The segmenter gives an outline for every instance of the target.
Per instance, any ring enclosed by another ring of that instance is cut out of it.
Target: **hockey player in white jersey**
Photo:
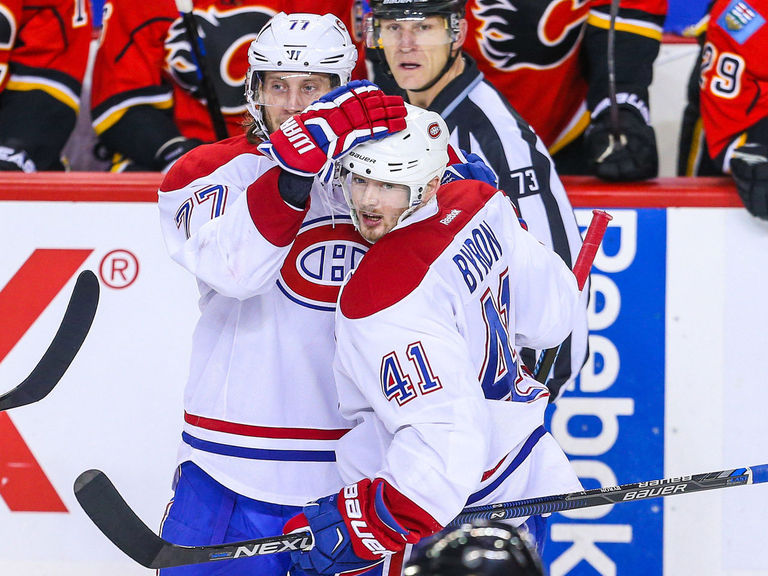
[[[568,336],[580,299],[575,277],[561,259],[522,228],[513,205],[504,193],[485,183],[467,180],[440,185],[446,159],[448,131],[440,115],[408,105],[407,129],[384,139],[355,146],[342,160],[344,188],[354,222],[363,237],[374,244],[343,287],[336,315],[337,348],[334,367],[342,415],[358,423],[337,445],[337,459],[346,487],[309,505],[286,525],[286,532],[309,525],[316,542],[311,552],[293,552],[293,573],[330,575],[379,566],[393,574],[407,546],[442,529],[467,505],[481,505],[581,490],[579,480],[559,445],[542,426],[549,390],[533,379],[516,354],[516,346],[551,348]],[[541,546],[546,522],[540,517],[516,519]]]
[[[379,54],[392,76],[376,74],[376,81],[394,80],[404,92],[409,103],[434,111],[443,117],[450,130],[450,141],[454,146],[479,156],[498,176],[498,185],[512,200],[534,236],[561,256],[567,266],[571,267],[581,246],[581,237],[569,199],[545,145],[529,125],[478,69],[474,60],[462,50],[463,43],[469,43],[466,0],[370,0],[372,18],[366,20],[368,46],[378,48],[368,54]],[[572,385],[587,358],[587,297],[590,290],[584,290],[582,304],[572,323],[572,335],[564,341],[548,382],[552,401]],[[520,354],[531,369],[537,363],[532,349],[523,349]],[[539,10],[525,6],[522,11]]]
[[[356,143],[405,128],[402,98],[385,96],[369,82],[348,83],[357,52],[343,24],[333,15],[279,13],[268,22],[250,46],[245,96],[253,121],[244,135],[196,148],[174,164],[161,185],[159,201],[163,235],[171,257],[195,276],[200,292],[200,318],[194,333],[191,363],[184,398],[184,422],[174,496],[162,525],[162,537],[182,545],[205,545],[275,535],[306,501],[342,487],[336,467],[334,448],[353,423],[340,416],[332,371],[334,314],[339,287],[346,273],[356,265],[369,246],[354,229],[341,188],[315,176],[318,172],[328,176],[329,161]],[[289,555],[282,554],[163,570],[162,574],[284,576],[288,569]]]

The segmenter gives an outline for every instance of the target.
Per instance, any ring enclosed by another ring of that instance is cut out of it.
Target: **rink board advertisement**
[[[612,218],[592,270],[589,322],[590,328],[590,357],[574,389],[567,392],[548,412],[547,425],[575,466],[585,490],[664,477],[664,396],[666,211],[662,209],[634,210],[611,210]],[[618,574],[629,576],[662,573],[663,500],[648,500],[635,503],[594,507],[556,515],[549,522],[550,541],[545,549],[545,557],[551,576],[565,575]],[[578,209],[577,216],[584,231],[592,211]]]
[[[136,576],[153,573],[127,559],[87,519],[74,497],[72,486],[78,474],[93,467],[105,471],[142,520],[156,530],[168,501],[183,420],[182,398],[192,332],[198,312],[195,281],[168,258],[160,235],[157,208],[146,189],[138,202],[114,188],[109,192],[128,201],[75,201],[5,200],[0,189],[0,239],[4,247],[0,265],[0,392],[8,391],[27,376],[48,346],[59,324],[79,271],[90,268],[100,278],[101,298],[93,326],[73,364],[50,395],[39,402],[0,415],[0,573],[4,576]],[[574,201],[580,225],[585,229],[594,205],[615,215],[596,261],[592,281],[590,359],[579,382],[549,413],[547,423],[573,461],[587,489],[768,462],[768,425],[763,413],[768,401],[768,368],[765,364],[768,278],[768,226],[731,207],[686,208],[634,207],[624,199],[620,208]],[[768,576],[768,558],[763,554],[768,492],[762,485],[554,514],[545,556],[550,575],[660,575]],[[88,190],[72,193],[81,200]]]

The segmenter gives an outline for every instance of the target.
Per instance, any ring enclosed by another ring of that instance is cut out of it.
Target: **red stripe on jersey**
[[[260,426],[241,424],[189,414],[185,411],[184,418],[185,422],[203,429],[234,434],[251,437],[273,438],[303,440],[338,440],[347,433],[347,429],[288,428]]]
[[[278,180],[282,170],[278,167],[274,167],[263,174],[252,184],[247,188],[247,199],[250,216],[256,227],[265,239],[275,246],[287,246],[294,241],[310,205],[310,198],[308,198],[304,210],[299,210],[288,205],[280,195],[278,187]]]
[[[663,16],[667,14],[667,0],[623,0],[621,4],[621,9],[629,9],[640,10],[652,15]],[[591,7],[602,6],[606,7],[610,6],[612,0],[592,0]]]
[[[372,246],[343,290],[340,303],[341,311],[345,317],[352,319],[365,317],[394,304],[412,292],[421,281],[436,258],[442,253],[455,237],[494,194],[504,194],[486,183],[470,180],[462,180],[446,184],[437,191],[438,213],[420,222],[390,232]],[[453,212],[452,219],[445,218]]]
[[[485,481],[491,477],[499,468],[502,464],[506,458],[506,454],[493,468],[484,472],[481,478],[481,482]]]
[[[163,180],[160,186],[160,192],[178,190],[188,185],[195,179],[206,176],[241,154],[250,153],[261,155],[255,144],[250,144],[244,134],[211,144],[198,146],[180,158],[174,165]]]

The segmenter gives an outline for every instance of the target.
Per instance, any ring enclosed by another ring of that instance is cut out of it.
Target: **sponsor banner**
[[[573,390],[569,390],[548,410],[547,425],[574,464],[585,489],[663,478],[664,469],[665,293],[666,209],[610,210],[613,216],[593,268],[590,293],[590,357]],[[596,574],[634,576],[662,573],[663,499],[588,508],[555,515],[549,522],[549,541],[545,550],[545,560],[551,576]],[[585,230],[591,217],[591,210],[576,210],[579,223]]]
[[[55,335],[80,270],[90,269],[98,276],[101,288],[100,302],[91,330],[69,369],[51,393],[39,402],[0,414],[0,573],[4,576],[97,576],[109,573],[124,576],[140,576],[148,572],[117,550],[84,515],[73,494],[73,482],[81,472],[93,468],[104,470],[143,520],[156,530],[170,496],[176,456],[183,423],[182,392],[187,372],[191,336],[198,310],[195,280],[169,259],[161,237],[156,203],[2,202],[0,287],[0,393],[21,382],[34,367]]]

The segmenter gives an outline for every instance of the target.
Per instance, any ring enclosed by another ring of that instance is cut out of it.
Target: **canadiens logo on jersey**
[[[287,297],[300,304],[315,309],[331,311],[335,310],[340,287],[348,273],[356,267],[370,246],[359,236],[349,218],[336,216],[333,226],[330,217],[321,218],[304,224],[301,229],[281,270],[278,286]]]
[[[493,67],[502,70],[514,70],[520,68],[532,68],[539,69],[555,67],[565,60],[578,46],[584,31],[584,24],[588,15],[590,0],[556,0],[547,2],[543,0],[476,0],[470,11],[479,24],[477,41],[483,55]]]
[[[195,9],[194,14],[200,36],[205,48],[208,66],[223,112],[230,114],[245,112],[243,86],[248,65],[247,56],[248,47],[268,20],[274,15],[274,11],[252,6],[228,10],[211,7],[204,11]],[[165,43],[166,53],[166,69],[180,85],[200,99],[200,81],[188,34],[180,17],[170,26]]]

